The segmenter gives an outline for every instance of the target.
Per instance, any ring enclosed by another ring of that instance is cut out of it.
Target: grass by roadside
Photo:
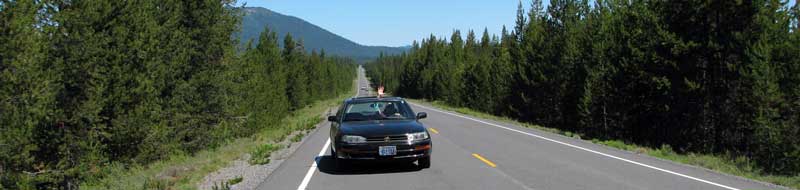
[[[246,153],[254,154],[251,158],[258,158],[257,163],[265,163],[269,161],[269,154],[280,148],[272,147],[276,143],[282,141],[292,132],[297,131],[313,129],[315,124],[319,123],[323,119],[320,115],[330,108],[339,104],[341,100],[353,96],[356,88],[335,98],[316,102],[302,109],[296,111],[289,116],[282,119],[281,124],[275,127],[267,127],[252,136],[233,140],[224,145],[214,149],[201,151],[193,155],[173,155],[168,159],[155,162],[146,166],[138,166],[130,168],[126,168],[121,165],[113,165],[101,168],[101,172],[106,175],[103,179],[82,183],[80,189],[118,189],[122,190],[159,189],[196,189],[198,184],[208,174],[226,166]]]
[[[256,164],[260,165],[267,164],[270,162],[270,157],[272,152],[281,148],[280,146],[273,144],[266,143],[256,147],[256,149],[250,153],[251,157],[249,161],[250,164]]]
[[[241,182],[242,182],[243,178],[240,176],[229,180],[222,183],[214,184],[214,186],[212,186],[212,190],[230,190],[232,185],[235,185]]]
[[[549,128],[533,124],[520,122],[511,118],[497,116],[477,111],[467,108],[450,106],[440,101],[429,101],[413,99],[409,99],[409,101],[425,105],[431,105],[438,108],[463,114],[483,119],[493,120],[536,129],[569,137],[591,141],[593,143],[655,157],[704,168],[727,174],[739,176],[755,180],[776,184],[795,189],[800,189],[800,175],[794,176],[782,176],[766,174],[756,167],[748,158],[742,157],[737,157],[725,154],[719,155],[689,153],[687,154],[676,153],[670,146],[664,146],[656,148],[652,148],[624,142],[619,140],[609,140],[587,139],[580,134],[553,128]]]

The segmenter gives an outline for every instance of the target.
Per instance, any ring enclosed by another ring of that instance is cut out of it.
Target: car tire
[[[428,157],[424,157],[419,159],[418,162],[418,167],[423,168],[430,168],[431,162],[431,158],[429,155]]]
[[[332,146],[331,148],[331,156],[334,161],[334,163],[337,169],[341,169],[346,168],[347,163],[347,160],[338,158],[337,154],[336,153],[333,148]]]

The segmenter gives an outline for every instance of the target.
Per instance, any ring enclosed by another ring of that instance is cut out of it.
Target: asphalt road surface
[[[310,133],[299,149],[263,182],[256,189],[302,189],[325,190],[387,189],[407,190],[412,189],[521,189],[525,190],[556,189],[605,189],[612,190],[635,189],[678,189],[682,190],[705,189],[780,189],[775,186],[714,172],[707,170],[593,144],[588,142],[537,130],[494,121],[479,119],[412,103],[415,112],[428,112],[428,118],[422,120],[432,135],[433,147],[431,168],[419,170],[414,163],[377,163],[357,164],[348,169],[336,169],[329,151],[329,124]],[[369,88],[362,69],[359,69],[359,96],[375,94],[360,90],[360,86]]]

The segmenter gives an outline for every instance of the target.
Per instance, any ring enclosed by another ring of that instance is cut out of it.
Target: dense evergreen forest
[[[732,1],[726,0],[629,1],[625,0],[552,0],[546,9],[539,0],[534,0],[529,9],[519,7],[514,29],[503,30],[501,36],[490,36],[485,30],[479,38],[473,31],[468,31],[464,40],[460,31],[454,31],[449,40],[434,36],[415,43],[409,53],[397,56],[383,56],[366,66],[373,84],[385,86],[388,92],[401,96],[434,100],[550,127],[580,133],[589,138],[616,139],[652,147],[670,146],[680,152],[691,152],[749,158],[764,173],[793,176],[800,174],[800,34],[797,30],[800,9],[777,0]]]
[[[349,59],[327,56],[321,52],[306,53],[301,44],[289,37],[278,43],[275,32],[262,32],[258,45],[241,52],[236,51],[237,38],[232,36],[239,28],[241,15],[230,0],[196,0],[91,1],[77,0],[0,0],[0,189],[74,189],[83,180],[102,176],[104,166],[113,165],[139,166],[177,154],[188,154],[218,146],[228,140],[249,135],[260,128],[277,126],[279,119],[316,100],[334,97],[351,89],[356,67]]]

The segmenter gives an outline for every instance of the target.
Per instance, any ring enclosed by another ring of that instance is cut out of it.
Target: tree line
[[[102,177],[104,167],[112,165],[139,166],[177,154],[190,154],[219,145],[233,138],[246,136],[266,127],[279,127],[279,119],[316,100],[333,97],[350,89],[355,75],[355,64],[349,59],[328,56],[321,52],[307,53],[302,44],[288,36],[283,42],[285,48],[280,49],[274,33],[265,30],[257,46],[237,51],[234,33],[238,30],[241,14],[232,0],[151,0],[135,1],[33,0],[0,0],[0,189],[74,189],[83,181]]]
[[[504,28],[499,37],[489,35],[485,29],[479,41],[473,31],[468,31],[465,40],[457,29],[448,40],[432,35],[419,43],[415,41],[409,53],[395,56],[382,56],[365,67],[374,85],[384,85],[389,93],[401,96],[434,100],[546,126],[580,133],[590,138],[617,139],[652,147],[668,145],[680,152],[694,152],[747,157],[763,172],[793,176],[800,172],[800,75],[800,35],[797,30],[800,10],[797,5],[789,7],[786,2],[775,0],[733,1],[724,0],[704,1],[648,1],[598,0],[591,3],[585,0],[552,0],[547,8],[539,0],[534,0],[527,12],[520,3],[514,28],[509,32]]]

